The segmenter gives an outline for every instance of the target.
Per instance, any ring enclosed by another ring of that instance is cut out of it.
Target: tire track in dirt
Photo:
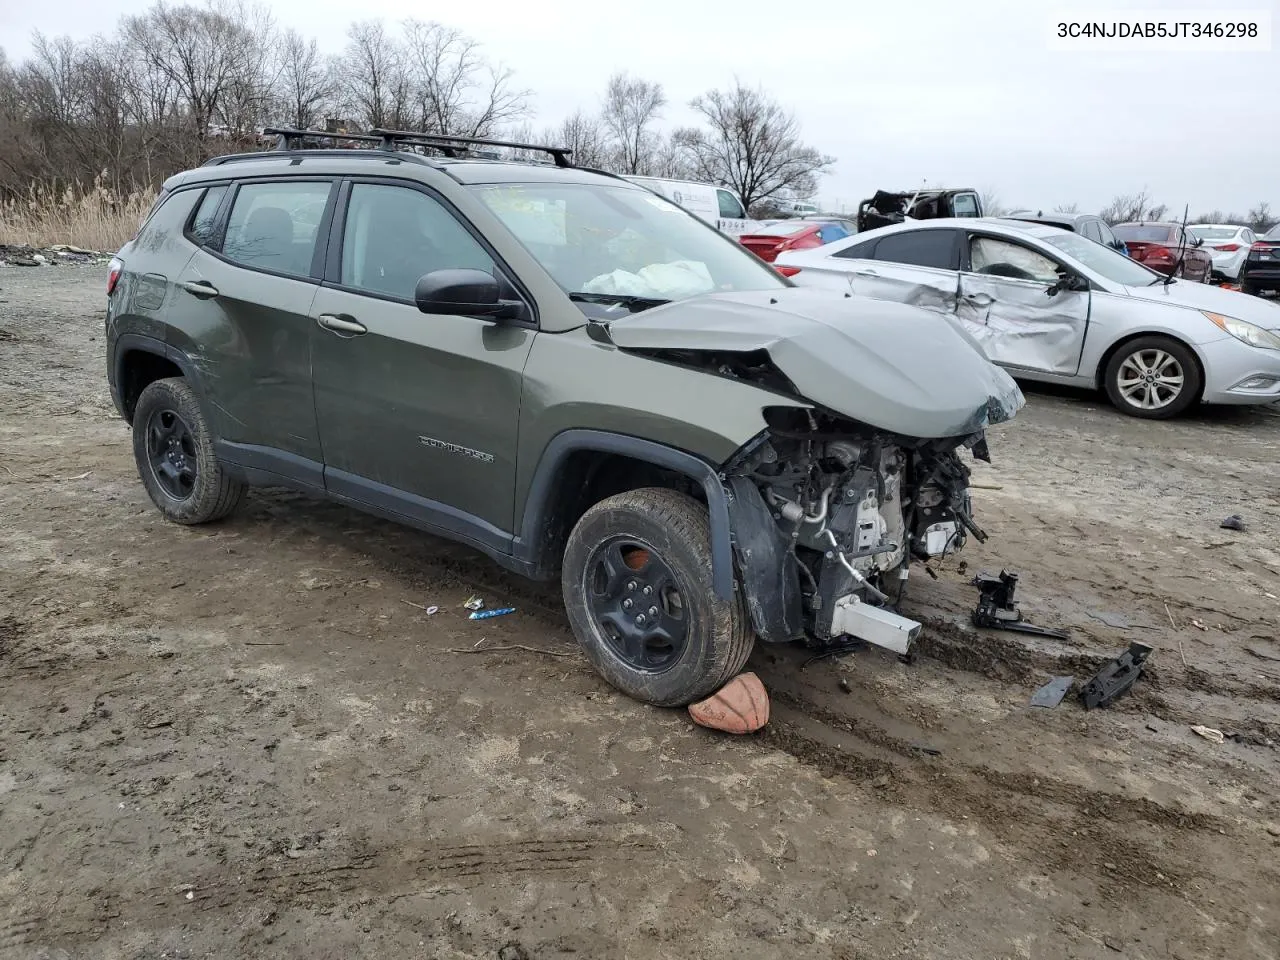
[[[360,843],[341,849],[298,851],[294,857],[276,855],[266,862],[229,864],[217,874],[198,877],[179,885],[148,885],[131,889],[115,886],[95,902],[62,905],[57,912],[44,915],[27,914],[0,927],[0,947],[92,941],[101,935],[105,919],[122,919],[132,924],[167,923],[184,907],[203,912],[256,910],[264,917],[282,907],[335,903],[351,895],[379,897],[410,894],[426,884],[457,882],[465,886],[532,875],[549,877],[566,876],[573,882],[584,880],[600,865],[614,866],[659,854],[658,844],[644,840],[582,836],[501,840],[368,850]]]

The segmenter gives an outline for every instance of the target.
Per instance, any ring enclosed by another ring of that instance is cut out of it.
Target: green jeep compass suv
[[[471,150],[516,145],[377,130],[361,145],[323,150],[309,131],[267,131],[279,136],[279,150],[221,157],[168,179],[147,221],[111,264],[107,321],[109,382],[118,411],[130,423],[141,482],[166,518],[188,524],[218,520],[236,507],[248,485],[282,485],[320,495],[471,545],[509,569],[539,580],[559,577],[572,629],[597,670],[622,691],[653,704],[682,705],[712,692],[741,670],[754,643],[854,636],[905,653],[920,627],[894,611],[912,561],[949,554],[975,534],[962,449],[986,457],[985,428],[1012,416],[1023,402],[1017,386],[949,319],[917,307],[852,298],[847,292],[797,288],[742,247],[662,197],[610,174],[572,167],[565,151],[540,147],[554,162],[478,160]]]

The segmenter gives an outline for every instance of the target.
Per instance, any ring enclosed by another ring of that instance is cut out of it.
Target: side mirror
[[[421,277],[415,288],[415,303],[422,313],[468,316],[495,320],[512,318],[519,315],[522,305],[519,301],[502,300],[500,282],[491,274],[480,270],[455,268],[436,270]]]
[[[1192,245],[1197,248],[1203,246],[1205,242],[1203,238],[1199,237],[1192,237]]]
[[[1064,272],[1059,273],[1058,280],[1046,289],[1046,295],[1052,297],[1063,291],[1085,291],[1089,289],[1089,281],[1081,275]]]

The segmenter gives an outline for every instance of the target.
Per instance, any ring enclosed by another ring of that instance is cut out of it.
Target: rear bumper
[[[1253,347],[1229,337],[1199,346],[1205,370],[1205,384],[1202,398],[1205,403],[1241,405],[1270,403],[1280,401],[1280,351]]]
[[[1212,255],[1212,268],[1215,272],[1232,279],[1238,278],[1245,260],[1245,250],[1233,252],[1220,252]]]
[[[1280,262],[1270,262],[1262,263],[1245,261],[1240,272],[1240,279],[1256,285],[1280,288]]]

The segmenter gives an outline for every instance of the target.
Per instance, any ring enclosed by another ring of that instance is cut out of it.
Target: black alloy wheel
[[[587,600],[589,608],[613,654],[634,670],[658,674],[679,662],[686,649],[689,628],[685,602],[678,588],[675,575],[661,555],[650,545],[632,537],[616,536],[603,542],[590,554],[586,572]]]
[[[146,426],[146,446],[148,458],[155,480],[166,495],[179,502],[188,500],[194,494],[199,474],[199,467],[195,441],[190,427],[177,411],[160,407],[152,413]]]

